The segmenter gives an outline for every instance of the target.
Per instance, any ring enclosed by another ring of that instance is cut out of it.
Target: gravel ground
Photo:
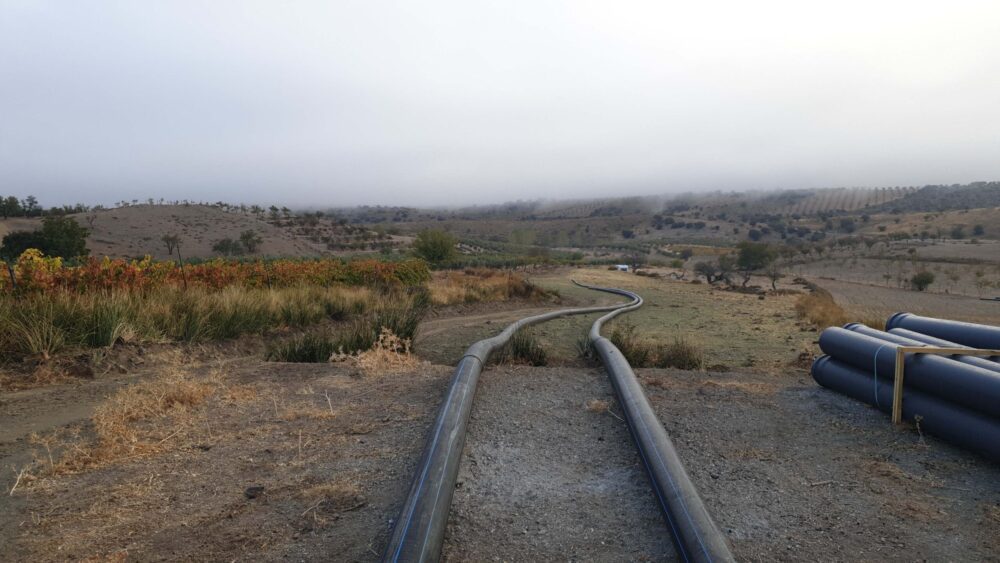
[[[927,560],[997,561],[1000,554],[1000,467],[982,458],[931,437],[922,437],[914,428],[893,428],[887,416],[871,407],[816,385],[804,370],[780,377],[743,373],[705,373],[670,370],[639,370],[651,401],[718,525],[727,533],[737,559],[758,561]]]
[[[674,549],[653,494],[624,424],[611,412],[586,408],[590,400],[613,401],[613,392],[603,371],[597,369],[501,367],[483,373],[473,411],[462,467],[447,530],[445,559],[451,561],[527,561],[534,560],[605,561],[674,559]]]

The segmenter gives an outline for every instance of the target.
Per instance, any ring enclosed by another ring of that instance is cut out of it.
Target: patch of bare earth
[[[180,366],[171,374],[149,378],[113,393],[88,421],[36,434],[33,440],[36,461],[5,469],[3,497],[0,502],[0,543],[4,560],[33,561],[119,558],[181,560],[326,560],[375,560],[384,544],[422,448],[424,437],[451,371],[446,367],[422,365],[407,373],[368,378],[350,364],[279,364],[247,358],[207,372]]]

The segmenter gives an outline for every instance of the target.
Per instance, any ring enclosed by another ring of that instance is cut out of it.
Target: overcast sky
[[[318,205],[385,204],[463,204],[528,199],[720,189],[917,185],[1000,179],[1000,1],[648,1],[325,1],[321,2],[0,0],[0,193],[35,194],[47,205],[154,197]]]

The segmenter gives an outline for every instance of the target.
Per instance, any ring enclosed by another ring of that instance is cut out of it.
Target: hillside
[[[169,258],[166,246],[161,240],[164,235],[176,235],[180,237],[183,258],[208,258],[219,255],[212,251],[212,245],[224,238],[238,238],[241,232],[252,229],[263,238],[258,254],[264,256],[319,256],[322,248],[294,235],[290,230],[270,224],[251,215],[235,211],[227,212],[217,207],[204,205],[134,205],[71,215],[82,225],[91,231],[87,245],[92,255],[133,258],[148,255],[158,259]],[[14,230],[30,230],[40,225],[40,218],[11,218],[0,222],[0,233],[4,234]]]
[[[926,186],[900,199],[883,204],[878,209],[896,212],[934,212],[958,210],[1000,207],[1000,182],[975,182],[967,185],[952,185],[948,186],[936,185]]]

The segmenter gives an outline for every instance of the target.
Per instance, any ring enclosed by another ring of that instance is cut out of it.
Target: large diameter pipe
[[[994,461],[1000,461],[1000,421],[970,409],[965,408],[904,385],[902,410],[904,419],[916,423],[920,431],[935,435],[944,440],[979,453]],[[823,386],[874,406],[885,413],[891,413],[893,397],[893,382],[891,378],[880,378],[875,381],[870,373],[825,355],[820,357],[813,363],[811,372],[814,379]]]
[[[1000,349],[1000,327],[921,316],[903,312],[898,312],[887,318],[886,329],[903,328],[960,344],[967,347],[989,349]]]
[[[904,386],[917,388],[927,393],[995,417],[1000,416],[1000,374],[989,370],[966,364],[938,355],[909,353],[904,357]],[[824,329],[818,342],[822,351],[840,361],[853,366],[867,373],[872,373],[880,380],[893,380],[895,372],[896,350],[901,345],[837,327]]]
[[[892,334],[911,339],[927,345],[942,347],[963,347],[967,348],[969,347],[954,342],[934,337],[910,330],[901,328],[894,328],[889,331]],[[1000,356],[990,356],[986,357],[978,356],[960,356],[958,357],[975,359],[989,363],[992,367],[986,369],[1000,369],[996,360],[1000,360]]]
[[[891,332],[886,332],[870,328],[860,323],[850,323],[845,325],[844,329],[905,346],[920,346],[929,345],[941,347],[961,347],[957,344],[912,332],[904,329],[895,329]],[[947,357],[956,361],[1000,373],[1000,364],[981,357],[964,355],[951,355]]]
[[[637,304],[612,312],[597,320],[591,328],[589,338],[608,373],[631,434],[636,444],[662,511],[671,530],[675,546],[682,560],[702,562],[735,562],[723,535],[716,526],[688,475],[669,437],[650,405],[630,365],[614,344],[599,334],[604,322],[619,314],[641,306],[641,300]],[[589,287],[593,289],[623,293],[617,289]]]
[[[470,346],[457,366],[433,425],[410,489],[383,556],[383,561],[437,561],[440,557],[448,515],[454,492],[470,414],[480,373],[492,354],[507,342],[521,328],[563,316],[602,312],[642,303],[637,295],[627,304],[561,310],[522,319],[510,325],[497,336],[477,342]]]

